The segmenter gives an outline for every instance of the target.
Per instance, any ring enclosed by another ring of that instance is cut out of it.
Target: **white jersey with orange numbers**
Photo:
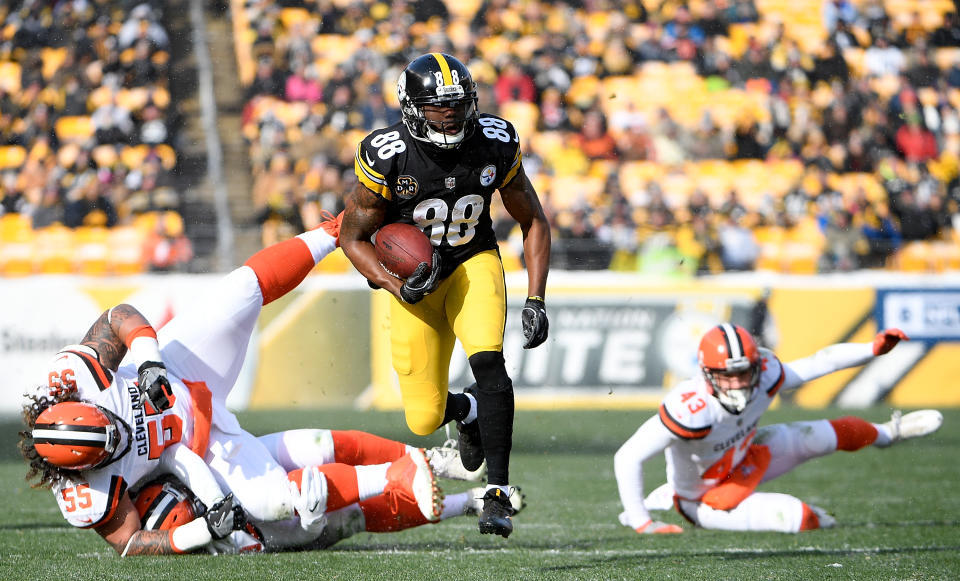
[[[679,439],[666,448],[667,479],[679,497],[693,500],[700,499],[705,493],[723,480],[744,458],[756,433],[759,420],[768,408],[784,382],[784,367],[775,354],[766,349],[760,349],[762,370],[756,394],[740,414],[731,414],[709,391],[709,386],[702,374],[678,384],[667,393],[659,409],[659,417],[666,428]]]
[[[127,449],[119,459],[99,469],[83,471],[78,477],[61,481],[52,490],[63,515],[70,524],[77,527],[94,527],[104,523],[112,516],[125,491],[147,477],[159,466],[161,455],[166,448],[178,442],[189,442],[193,434],[193,414],[186,385],[174,377],[169,378],[176,399],[171,409],[158,414],[148,406],[133,408],[139,397],[134,368],[134,377],[128,377],[129,369],[121,368],[113,378],[109,389],[92,393],[84,383],[87,369],[73,374],[84,399],[116,414],[129,426],[129,432],[122,434],[119,450]],[[75,354],[68,358],[56,358],[55,361],[66,363],[84,356]],[[97,377],[104,371],[93,366],[89,371]],[[70,368],[61,366],[61,371],[77,371]]]

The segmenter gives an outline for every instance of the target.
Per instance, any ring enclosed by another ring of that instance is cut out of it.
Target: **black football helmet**
[[[427,53],[415,59],[401,72],[398,82],[398,95],[404,123],[413,137],[443,149],[454,149],[472,134],[478,117],[477,104],[477,88],[467,67],[455,57],[440,53]],[[423,106],[433,106],[453,109],[453,113],[428,119],[424,113]]]

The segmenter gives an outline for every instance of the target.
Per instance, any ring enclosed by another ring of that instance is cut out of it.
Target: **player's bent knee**
[[[433,410],[427,411],[408,410],[406,414],[406,421],[409,429],[415,434],[421,436],[425,436],[431,434],[439,428],[443,420],[443,412],[439,413]]]
[[[478,391],[508,391],[512,389],[512,382],[507,373],[502,352],[496,351],[482,351],[469,357],[470,366],[477,383]]]

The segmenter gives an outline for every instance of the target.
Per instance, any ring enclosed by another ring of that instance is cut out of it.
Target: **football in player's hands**
[[[401,223],[391,223],[380,228],[375,235],[375,249],[377,258],[383,268],[396,277],[406,279],[412,275],[421,263],[425,263],[432,269],[433,255],[434,249],[429,239],[420,229],[413,225]]]
[[[909,340],[909,338],[901,329],[891,328],[879,332],[875,337],[873,343],[873,354],[877,356],[885,354],[892,350],[901,340]]]

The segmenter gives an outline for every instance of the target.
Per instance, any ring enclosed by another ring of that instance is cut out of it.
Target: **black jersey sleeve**
[[[360,183],[376,194],[387,200],[392,200],[392,191],[388,176],[393,172],[393,167],[398,154],[402,154],[406,149],[406,143],[401,137],[400,129],[396,125],[371,132],[359,143],[355,157],[355,173]]]

